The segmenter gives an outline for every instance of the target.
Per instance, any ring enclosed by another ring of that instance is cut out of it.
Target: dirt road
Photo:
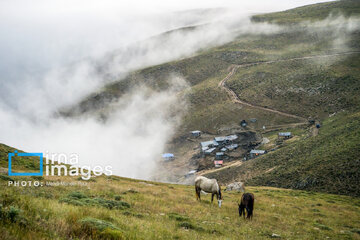
[[[301,57],[286,59],[284,59],[269,61],[258,62],[242,64],[238,65],[231,65],[229,69],[230,69],[230,71],[226,77],[219,82],[218,87],[226,91],[229,96],[233,102],[239,104],[254,108],[261,110],[270,112],[278,114],[284,116],[299,119],[303,125],[307,121],[307,119],[303,117],[288,113],[283,112],[273,109],[267,108],[249,103],[242,100],[237,96],[235,92],[226,86],[226,81],[232,77],[240,67],[246,67],[258,65],[263,64],[269,64],[281,62],[300,60],[329,57],[336,56],[353,54],[358,53],[360,53],[360,51],[351,51],[353,52],[335,53],[334,54],[318,55]]]

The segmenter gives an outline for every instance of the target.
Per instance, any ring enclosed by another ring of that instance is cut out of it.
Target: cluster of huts
[[[200,149],[203,156],[211,155],[215,156],[214,165],[216,167],[222,167],[224,158],[227,151],[232,151],[238,148],[239,146],[237,143],[238,136],[234,134],[233,135],[214,137],[214,139],[208,141],[200,142]],[[267,151],[265,150],[252,149],[249,153],[248,157],[251,159],[258,157],[267,153]],[[292,132],[279,132],[278,135],[278,139],[282,139],[284,140],[292,138]],[[175,159],[174,154],[170,153],[163,153],[162,157],[164,161],[171,161]],[[190,132],[192,138],[197,138],[201,136],[201,131],[196,130]],[[195,174],[196,170],[191,170],[186,176]],[[252,122],[257,120],[255,119],[251,119]],[[242,124],[246,123],[243,119]],[[247,160],[246,156],[244,159]]]
[[[209,155],[213,155],[215,152],[215,159],[214,163],[215,167],[221,167],[223,164],[223,160],[225,156],[225,152],[230,151],[237,149],[239,145],[235,142],[238,138],[238,136],[236,135],[229,135],[227,136],[222,136],[216,137],[212,140],[203,142],[200,143],[200,147],[202,155],[204,156]]]

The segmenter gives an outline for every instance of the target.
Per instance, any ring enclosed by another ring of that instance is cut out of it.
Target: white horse
[[[221,207],[222,199],[223,199],[222,196],[221,189],[216,179],[209,179],[205,177],[201,176],[199,176],[195,178],[195,187],[197,200],[201,200],[200,197],[201,190],[202,191],[213,194],[212,195],[211,198],[211,204],[213,201],[214,195],[218,196],[217,197],[219,207]]]

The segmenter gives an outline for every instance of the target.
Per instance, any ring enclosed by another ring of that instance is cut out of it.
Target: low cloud
[[[179,76],[169,76],[170,90],[155,92],[143,86],[133,89],[121,100],[113,103],[105,110],[111,112],[106,122],[100,122],[93,117],[74,119],[66,119],[54,117],[54,113],[61,108],[75,104],[89,94],[97,90],[107,82],[124,77],[129,71],[189,56],[202,49],[225,43],[242,34],[267,34],[282,31],[281,27],[265,23],[254,24],[250,22],[248,16],[254,12],[281,10],[290,7],[288,1],[276,1],[278,5],[263,1],[242,6],[231,0],[227,6],[216,1],[204,1],[200,4],[191,0],[177,8],[165,3],[164,9],[153,7],[162,5],[158,2],[152,2],[153,6],[144,0],[141,12],[133,3],[129,9],[112,1],[115,11],[108,5],[100,5],[94,1],[80,1],[78,5],[70,1],[46,1],[26,7],[25,1],[14,0],[10,3],[0,2],[0,29],[3,34],[0,40],[0,121],[0,142],[31,152],[79,153],[79,165],[113,165],[113,173],[124,176],[146,179],[150,177],[164,149],[165,143],[170,139],[186,109],[186,102],[177,96],[179,90],[187,87],[186,80]],[[199,7],[227,7],[231,4],[235,4],[237,10],[198,10],[170,13],[170,10],[186,10]],[[161,37],[156,37],[159,33],[192,25],[202,25],[194,29],[169,32]],[[296,4],[301,5],[315,1],[303,1]]]

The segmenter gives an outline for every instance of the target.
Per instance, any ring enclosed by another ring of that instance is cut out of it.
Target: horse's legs
[[[246,207],[247,213],[247,219],[250,219],[252,213],[249,207],[248,206]]]
[[[213,203],[214,193],[212,193],[211,198],[211,203]]]
[[[200,194],[201,190],[197,187],[195,187],[196,192],[196,196],[197,200],[201,201]]]
[[[239,216],[241,217],[243,213],[244,208],[243,207],[241,204],[239,207]],[[245,214],[245,213],[244,212],[244,214]]]

